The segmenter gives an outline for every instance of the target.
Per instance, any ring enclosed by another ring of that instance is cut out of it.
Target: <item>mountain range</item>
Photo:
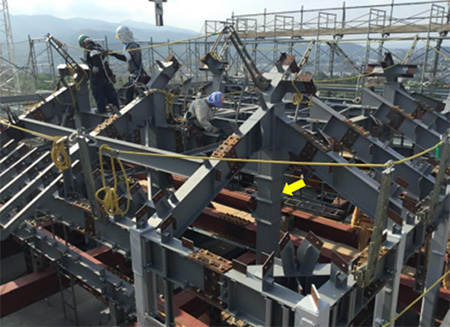
[[[80,34],[85,34],[95,39],[108,39],[108,49],[117,50],[122,47],[119,40],[115,38],[116,28],[121,25],[126,25],[133,31],[135,39],[143,41],[163,42],[184,39],[198,35],[195,31],[170,26],[158,27],[147,22],[139,22],[131,20],[126,20],[119,23],[113,23],[94,19],[78,18],[63,19],[47,15],[11,15],[11,21],[16,57],[15,63],[19,66],[25,66],[29,60],[29,49],[28,37],[42,39],[49,33],[64,43],[78,47],[77,39]],[[365,55],[364,47],[360,44],[344,43],[339,45],[345,53],[347,53],[359,66]],[[401,60],[405,55],[410,44],[406,42],[392,42],[387,45],[394,54],[397,60]],[[38,56],[38,64],[47,62],[44,42],[37,42],[35,51]],[[347,64],[341,65],[346,60],[339,55],[335,55],[335,66],[337,70],[353,72],[352,68]],[[412,58],[414,64],[420,64],[424,53],[423,44],[419,43]],[[272,50],[268,49],[264,57],[258,59],[258,64],[271,67]],[[328,63],[327,54],[329,49],[324,43],[321,47],[322,51],[321,64],[325,67]],[[306,49],[307,43],[296,47],[298,61]],[[84,55],[79,50],[69,49],[70,53],[76,60]],[[375,51],[370,52],[370,62],[377,62],[377,55]],[[311,53],[309,65],[314,65],[315,47]],[[63,59],[54,53],[55,63],[61,63]],[[167,55],[167,49],[158,49],[161,55]],[[446,47],[442,51],[449,52],[450,48]],[[176,45],[173,50],[177,54]],[[280,53],[287,50],[279,49]],[[260,49],[261,54],[266,52]]]
[[[138,22],[130,20],[126,20],[119,23],[113,23],[99,20],[82,18],[76,18],[64,19],[46,15],[11,15],[10,17],[13,34],[13,38],[15,45],[16,61],[18,65],[24,65],[28,58],[29,50],[28,37],[35,38],[43,38],[49,33],[64,43],[71,45],[78,46],[77,38],[81,34],[85,34],[95,39],[102,39],[106,37],[108,40],[108,44],[111,49],[116,49],[120,48],[120,43],[115,37],[115,32],[118,26],[125,25],[129,27],[133,32],[136,39],[157,42],[164,42],[168,40],[176,40],[183,39],[198,35],[195,31],[170,26],[158,27],[152,24],[145,22]]]

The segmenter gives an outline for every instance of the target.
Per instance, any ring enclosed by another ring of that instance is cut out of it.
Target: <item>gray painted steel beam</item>
[[[380,327],[393,319],[397,312],[397,307],[400,284],[401,277],[401,273],[404,263],[406,239],[406,234],[401,232],[398,235],[388,231],[387,240],[397,244],[395,259],[393,266],[391,269],[392,277],[376,296],[374,312],[373,327]]]
[[[155,170],[187,177],[191,176],[198,168],[202,162],[201,160],[175,158],[159,157],[119,153],[118,156],[121,160],[144,167]],[[104,144],[108,145],[114,149],[126,151],[172,155],[177,153],[175,153],[132,143],[103,136],[95,136],[96,143],[95,146],[99,147]],[[25,124],[25,128],[38,132],[53,136],[69,136],[73,133],[76,133],[76,130],[33,120],[24,118],[23,120]]]
[[[378,196],[377,203],[376,213],[373,230],[370,243],[369,244],[369,250],[367,264],[364,274],[364,281],[360,280],[366,287],[373,281],[378,263],[382,241],[382,237],[387,223],[387,212],[389,200],[389,192],[391,188],[394,168],[392,167],[388,167],[383,171],[379,194]]]
[[[98,265],[87,259],[69,247],[47,235],[38,228],[27,226],[15,232],[15,234],[19,239],[26,240],[28,244],[39,252],[43,254],[52,261],[58,262],[65,269],[88,285],[103,296],[109,301],[111,301],[124,310],[126,313],[131,314],[135,311],[134,290],[133,285],[114,275],[105,268]]]
[[[224,281],[218,285],[225,295],[221,300],[224,304],[222,310],[232,313],[236,318],[244,320],[252,325],[259,326],[265,326],[266,312],[266,299],[272,300],[273,311],[281,313],[283,306],[293,308],[304,296],[272,281],[270,288],[263,290],[263,282],[260,275],[253,274],[249,272],[245,274],[232,269],[223,275]],[[165,243],[161,243],[161,235],[159,231],[150,227],[142,233],[142,237],[147,246],[146,256],[141,257],[142,261],[132,264],[142,265],[148,270],[162,276],[164,272],[163,265],[163,252],[166,250],[170,251],[169,261],[170,273],[167,279],[176,285],[181,285],[185,290],[194,287],[204,290],[204,272],[207,267],[189,257],[189,254],[196,252],[197,248],[191,250],[183,246],[179,239],[173,238]],[[282,325],[282,314],[273,316],[274,325]]]
[[[132,220],[125,217],[119,222],[113,222],[113,220],[108,220],[105,224],[94,219],[96,239],[103,244],[122,254],[126,257],[130,257],[130,251],[131,247],[130,242],[129,229],[136,224]],[[83,209],[74,202],[70,202],[58,196],[52,196],[42,203],[42,210],[47,211],[58,219],[75,228],[86,228],[85,219],[86,221],[86,215],[89,215],[88,210]]]
[[[202,160],[194,159],[159,157],[122,153],[118,153],[118,158],[129,163],[138,165],[147,168],[171,174],[175,174],[186,177],[189,177],[198,169],[202,162]],[[98,147],[103,144],[109,145],[111,147],[120,151],[128,151],[152,154],[152,153],[164,155],[177,155],[177,153],[162,150],[119,140],[115,140],[107,137],[97,136],[96,139]]]
[[[212,160],[214,161],[205,161],[203,165],[182,185],[168,201],[170,208],[164,214],[160,213],[156,213],[150,218],[149,222],[152,226],[156,227],[165,219],[171,215],[176,221],[176,230],[174,236],[180,237],[189,226],[197,217],[202,211],[215,197],[225,185],[227,185],[233,175],[241,168],[239,164]],[[260,134],[259,125],[261,121],[267,114],[266,110],[259,108],[240,128],[242,135],[236,145],[232,145],[231,151],[235,152],[232,156],[239,158],[244,158],[249,157],[260,148],[260,142],[259,138]],[[223,153],[226,156],[230,153]]]
[[[314,98],[313,102],[314,106],[318,106],[330,115],[329,120],[322,130],[326,134],[341,142],[344,147],[351,150],[365,163],[385,163],[391,160],[397,161],[405,158],[402,155],[389,146],[378,139],[370,135],[363,135],[364,131],[360,127],[355,125],[345,117],[326,105],[318,99]],[[409,161],[395,166],[394,177],[395,182],[399,178],[407,182],[407,185],[400,182],[404,188],[421,199],[430,194],[435,183],[435,179],[430,175],[432,167],[425,162],[419,166]],[[350,144],[343,139],[348,135],[347,133],[351,134]],[[380,171],[381,168],[374,168]]]
[[[134,278],[135,291],[136,313],[137,322],[139,326],[149,327],[154,325],[147,319],[146,314],[150,317],[157,316],[157,296],[156,287],[154,279],[155,274],[152,272],[148,272],[146,268],[144,259],[148,253],[146,253],[146,248],[144,239],[141,236],[146,230],[133,227],[130,230],[130,238],[131,250],[132,266]]]
[[[1,96],[0,99],[0,103],[5,104],[17,103],[26,102],[40,101],[46,98],[52,94],[48,92],[46,93],[26,94],[11,96]]]
[[[377,109],[373,116],[392,129],[402,134],[421,149],[427,149],[437,144],[440,140],[440,134],[434,130],[430,130],[426,125],[419,121],[414,119],[411,115],[401,111],[401,109],[396,109],[394,105],[386,100],[382,97],[363,87],[362,92],[362,103],[368,105],[377,107]]]
[[[433,284],[442,276],[444,264],[444,258],[446,254],[448,237],[450,230],[450,224],[447,216],[447,219],[437,226],[437,230],[432,234],[431,245],[428,262],[426,282],[424,291],[427,291],[429,287]],[[429,291],[422,300],[421,312],[419,326],[423,327],[434,326],[434,318],[440,286],[440,282],[436,287]]]
[[[338,167],[312,166],[307,168],[327,184],[373,219],[375,218],[376,204],[373,200],[378,197],[379,189],[379,184],[366,174],[356,167]],[[302,129],[286,118],[278,116],[278,121],[281,126],[277,129],[281,132],[278,137],[278,146],[290,151],[294,154],[293,158],[297,161],[305,161],[328,162],[347,163],[347,161],[322,143],[308,132]],[[399,189],[393,186],[390,192],[389,208],[399,216],[403,216],[401,201],[398,199]],[[308,150],[307,157],[302,157],[302,150]]]
[[[2,227],[0,233],[2,241],[9,236],[13,230],[19,226],[26,219],[30,216],[39,205],[41,205],[43,200],[53,194],[57,189],[57,185],[62,176],[62,175],[54,173],[55,166],[52,164],[48,166],[10,199],[0,208],[0,219]],[[47,186],[46,180],[50,183]],[[27,204],[27,200],[31,200]]]
[[[438,112],[429,110],[426,106],[422,106],[406,91],[401,83],[395,82],[386,82],[383,91],[383,97],[391,103],[394,103],[406,112],[416,117],[431,129],[435,130],[437,133],[442,134],[446,132],[450,127],[450,121],[443,115]],[[418,115],[418,111],[422,111],[422,113]]]

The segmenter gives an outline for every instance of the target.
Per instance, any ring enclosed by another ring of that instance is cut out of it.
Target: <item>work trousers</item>
[[[99,113],[106,113],[106,104],[110,104],[114,105],[117,109],[120,109],[118,97],[117,93],[114,87],[108,80],[100,79],[92,79],[91,82],[91,89],[95,100],[97,105],[97,109]]]

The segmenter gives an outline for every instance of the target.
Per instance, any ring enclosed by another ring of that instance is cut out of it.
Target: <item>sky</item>
[[[163,4],[164,12],[164,24],[171,26],[189,29],[200,33],[205,20],[224,20],[231,17],[232,11],[236,14],[261,13],[266,8],[268,12],[273,11],[299,10],[303,4],[305,9],[313,9],[331,7],[342,7],[343,1],[339,0],[322,0],[315,2],[309,1],[287,0],[170,0]],[[154,9],[154,4],[146,0],[8,0],[10,14],[15,15],[23,14],[28,15],[46,14],[62,18],[84,17],[119,23],[126,20],[142,21],[154,24],[155,20]],[[346,0],[347,6],[391,3],[391,0]],[[407,0],[396,0],[396,2],[404,2]]]

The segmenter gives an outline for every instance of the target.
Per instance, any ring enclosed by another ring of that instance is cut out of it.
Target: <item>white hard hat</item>
[[[133,34],[133,32],[126,26],[119,26],[116,30],[116,38],[118,38],[124,43],[129,43],[134,41]]]

